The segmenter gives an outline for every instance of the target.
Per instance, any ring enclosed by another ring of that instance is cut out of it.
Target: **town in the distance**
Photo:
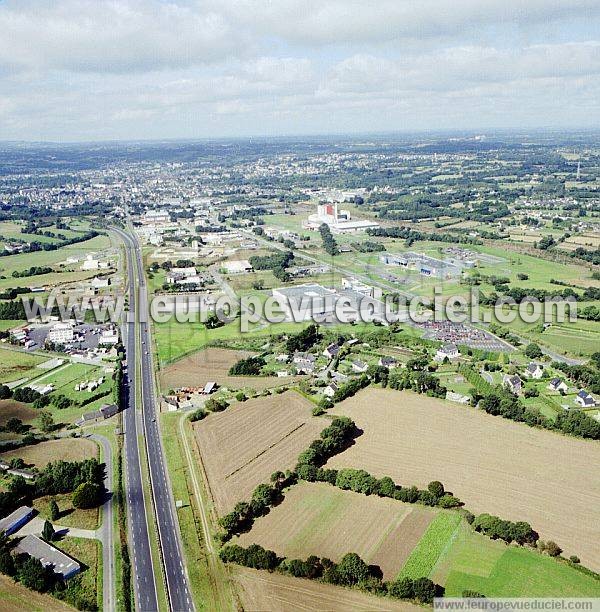
[[[592,132],[491,132],[76,144],[0,143],[0,610],[216,611],[405,610],[426,608],[443,598],[600,598],[600,138]]]

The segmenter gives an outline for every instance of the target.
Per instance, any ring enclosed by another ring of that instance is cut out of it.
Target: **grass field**
[[[325,610],[329,612],[356,612],[375,611],[379,612],[422,611],[423,607],[407,602],[369,595],[354,589],[345,588],[310,580],[296,579],[289,576],[233,566],[232,572],[244,610],[268,610],[272,612],[303,612],[311,610]]]
[[[77,461],[98,456],[98,447],[96,443],[90,440],[81,438],[64,438],[62,439],[50,440],[33,445],[20,448],[13,450],[0,453],[0,458],[7,461],[15,457],[22,458],[26,464],[35,466],[41,469],[46,466],[49,462],[58,460],[73,461]]]
[[[102,553],[101,544],[98,540],[92,539],[77,538],[67,537],[56,544],[58,548],[78,561],[86,566],[86,569],[77,576],[70,580],[77,581],[78,590],[82,593],[86,595],[89,600],[93,601],[97,601],[98,609],[102,611]]]
[[[23,378],[31,378],[42,374],[42,370],[36,368],[37,365],[47,360],[47,358],[41,356],[14,350],[0,348],[0,383],[5,383],[22,379]]]
[[[232,376],[228,374],[229,368],[239,360],[252,354],[251,352],[216,348],[208,348],[188,356],[165,367],[160,374],[160,381],[161,387],[164,391],[184,386],[202,386],[209,381],[215,381],[221,386],[235,389],[246,387],[259,390],[292,383],[301,379],[301,377],[288,377],[284,379],[273,376]]]
[[[301,482],[286,492],[284,501],[265,516],[256,520],[251,531],[233,540],[245,547],[255,542],[288,558],[305,558],[312,554],[338,561],[346,552],[356,552],[366,561],[381,568],[385,579],[394,579],[414,546],[418,541],[435,515],[435,511],[423,507],[401,503],[395,500],[345,491],[324,483]]]
[[[415,579],[429,575],[439,558],[450,544],[462,519],[457,512],[441,512],[436,515],[417,545],[413,550],[399,573],[399,578],[408,577]]]
[[[489,512],[507,519],[528,521],[543,539],[552,539],[562,547],[567,555],[575,554],[592,569],[600,569],[600,550],[595,543],[600,540],[600,526],[588,509],[600,505],[600,492],[597,486],[597,475],[600,471],[600,449],[595,442],[568,437],[488,415],[475,409],[412,393],[370,388],[337,405],[332,412],[351,417],[364,432],[348,450],[332,458],[326,466],[334,468],[351,467],[364,469],[378,477],[389,475],[399,484],[425,487],[431,480],[439,480],[475,513]]]
[[[267,342],[270,334],[283,333],[292,331],[297,332],[302,329],[302,325],[294,323],[282,323],[256,327],[245,333],[241,333],[239,320],[215,329],[207,330],[202,323],[180,323],[173,317],[168,323],[155,323],[153,330],[160,364],[164,366],[175,361],[180,358],[205,348],[209,343],[219,340],[242,341],[253,338],[264,337]]]
[[[268,481],[271,474],[277,470],[292,469],[299,454],[317,437],[327,424],[327,420],[311,416],[312,404],[295,392],[289,391],[283,394],[261,397],[235,404],[223,412],[210,414],[207,418],[194,424],[196,439],[216,507],[220,514],[230,511],[236,502],[248,499],[257,485]]]
[[[464,589],[474,590],[490,597],[600,597],[600,582],[571,567],[565,563],[541,554],[531,549],[505,545],[499,541],[495,541],[475,532],[463,522],[456,531],[452,540],[441,555],[429,576],[435,581],[445,586],[447,596],[461,596]]]
[[[53,496],[45,496],[37,498],[33,501],[33,506],[40,514],[45,519],[51,520],[51,514],[49,506],[51,499],[55,499],[58,505],[60,513],[59,517],[55,522],[62,526],[93,530],[97,529],[99,525],[99,508],[85,509],[74,509],[71,503],[71,494],[61,494]]]

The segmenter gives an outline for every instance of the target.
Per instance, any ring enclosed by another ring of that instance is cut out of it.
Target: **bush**
[[[73,491],[72,502],[73,507],[83,509],[87,509],[96,507],[101,504],[103,491],[102,486],[97,483],[91,482],[83,482]]]

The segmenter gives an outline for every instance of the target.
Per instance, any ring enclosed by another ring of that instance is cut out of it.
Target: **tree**
[[[39,592],[43,592],[49,589],[51,585],[50,569],[49,572],[39,560],[28,555],[26,559],[20,563],[17,572],[17,576],[20,582],[26,587]]]
[[[13,558],[8,548],[4,547],[0,551],[0,573],[11,577],[15,575],[16,570]]]
[[[362,560],[358,554],[354,553],[347,553],[342,558],[339,564],[338,564],[336,572],[341,583],[347,585],[353,585],[367,579],[370,573],[368,565]]]
[[[57,521],[60,515],[59,507],[55,499],[51,499],[49,503],[49,505],[50,517],[52,521]]]
[[[7,399],[11,397],[12,396],[12,392],[10,388],[6,385],[0,385],[0,399]]]
[[[549,541],[547,542],[546,543],[545,550],[551,557],[555,557],[559,556],[562,552],[562,549],[553,541]]]
[[[53,418],[50,412],[44,410],[39,413],[38,421],[39,419],[40,429],[45,432],[49,432],[52,431],[55,425]]]
[[[102,492],[102,487],[96,483],[87,481],[87,482],[82,483],[74,490],[72,498],[72,503],[75,508],[86,509],[92,508],[97,506],[100,504]]]
[[[542,357],[543,353],[538,345],[534,343],[530,343],[524,350],[524,354],[531,359],[536,359]]]
[[[414,596],[414,587],[413,585],[414,581],[410,577],[405,577],[389,583],[388,587],[388,591],[391,596],[395,598],[404,599],[412,599]]]
[[[50,521],[46,520],[43,527],[42,534],[41,534],[43,539],[48,542],[52,542],[56,536],[54,528]]]
[[[429,492],[435,496],[436,498],[440,498],[444,495],[445,491],[444,486],[441,482],[437,481],[433,481],[428,484],[428,488]]]
[[[6,431],[14,433],[20,433],[23,431],[24,427],[21,419],[15,417],[11,417],[13,418],[8,419],[5,425]]]
[[[423,577],[415,580],[413,584],[414,593],[414,597],[422,603],[432,603],[434,598],[437,594],[438,588],[435,583],[428,578]]]

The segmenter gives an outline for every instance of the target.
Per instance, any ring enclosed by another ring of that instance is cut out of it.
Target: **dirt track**
[[[365,469],[377,477],[388,475],[400,484],[424,487],[432,480],[440,480],[475,513],[487,512],[507,519],[528,521],[544,540],[554,540],[564,549],[566,557],[575,553],[583,563],[596,571],[600,570],[600,523],[597,518],[600,505],[600,446],[597,442],[568,437],[488,415],[482,412],[413,393],[379,389],[368,389],[334,407],[333,413],[351,417],[364,432],[352,447],[328,461],[327,468],[351,467]]]

